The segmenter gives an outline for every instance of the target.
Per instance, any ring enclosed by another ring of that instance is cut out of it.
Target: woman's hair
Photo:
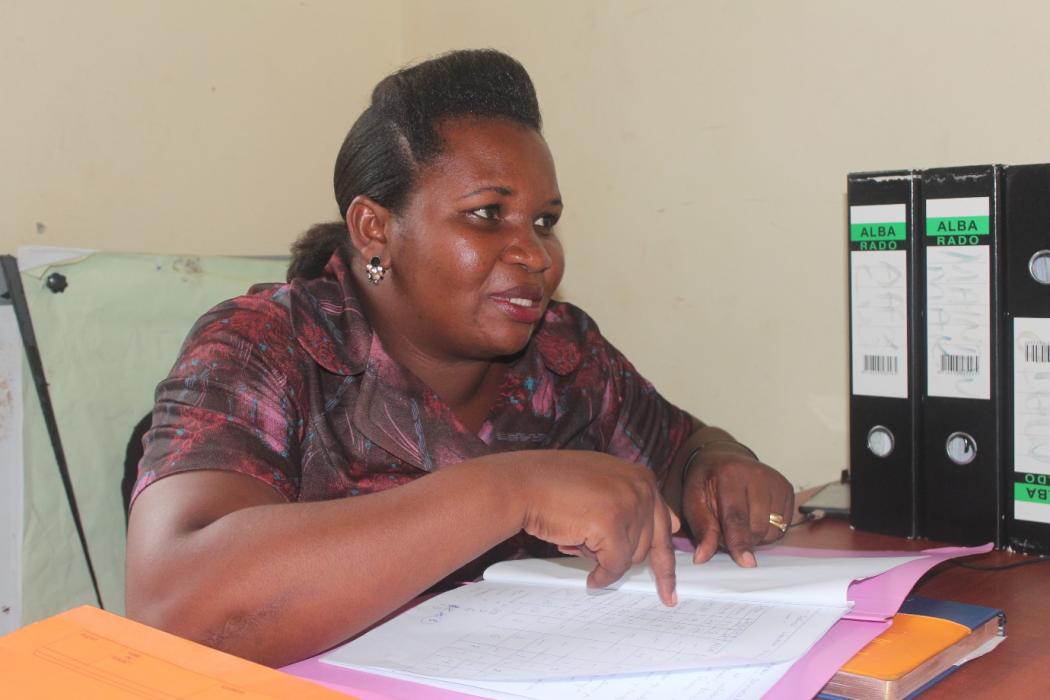
[[[334,182],[336,199],[344,220],[352,199],[364,194],[395,214],[400,214],[420,168],[442,153],[444,146],[437,127],[445,120],[467,117],[508,119],[538,131],[541,127],[541,117],[533,84],[523,66],[510,56],[494,50],[466,50],[451,52],[397,72],[382,80],[373,90],[370,106],[360,115],[345,138],[335,163]],[[287,279],[318,277],[334,251],[340,250],[349,261],[350,244],[345,221],[315,224],[293,244]]]

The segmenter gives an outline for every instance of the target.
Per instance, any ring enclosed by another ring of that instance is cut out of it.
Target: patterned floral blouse
[[[157,387],[152,429],[148,432],[133,498],[152,483],[171,474],[200,468],[238,471],[263,481],[291,501],[312,501],[367,494],[402,485],[443,466],[494,453],[527,449],[579,449],[600,451],[653,468],[660,477],[692,430],[693,418],[665,400],[601,334],[592,319],[571,304],[552,302],[526,350],[509,368],[496,401],[477,434],[464,427],[441,397],[389,356],[362,313],[342,257],[336,253],[320,278],[254,286],[246,295],[224,302],[201,317],[192,329],[169,376]],[[504,547],[498,558],[514,554]]]

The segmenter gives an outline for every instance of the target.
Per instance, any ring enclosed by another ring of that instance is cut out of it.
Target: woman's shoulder
[[[551,300],[542,323],[535,337],[535,343],[547,366],[557,374],[566,375],[578,368],[585,357],[604,357],[610,347],[593,318],[578,306],[568,302]]]
[[[292,328],[288,298],[288,284],[268,283],[252,286],[247,293],[221,302],[204,313],[193,326],[189,334],[190,339],[216,335],[235,336],[250,340],[278,334],[289,336]]]
[[[322,276],[314,278],[297,277],[286,283],[268,283],[253,285],[246,294],[222,302],[201,316],[189,334],[187,344],[215,341],[243,348],[248,345],[263,351],[271,347],[282,348],[282,363],[293,362],[315,363],[328,372],[341,375],[356,374],[364,369],[371,343],[372,331],[341,266],[330,264]]]
[[[281,302],[283,284],[255,285],[246,294],[223,301],[202,314],[188,332],[169,377],[194,376],[204,367],[214,381],[231,381],[253,368],[259,369],[268,368],[282,374],[290,373],[295,366],[298,353],[287,306]]]

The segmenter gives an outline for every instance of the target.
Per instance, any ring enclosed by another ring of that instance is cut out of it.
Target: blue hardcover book
[[[968,661],[992,650],[1005,636],[1005,616],[1004,611],[990,607],[912,596],[905,601],[890,627],[845,664],[826,685],[818,697],[830,700],[904,699],[916,697]]]

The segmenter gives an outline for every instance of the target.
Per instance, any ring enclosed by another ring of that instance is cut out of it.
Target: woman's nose
[[[543,272],[552,266],[553,259],[541,235],[535,231],[534,225],[530,223],[526,226],[517,227],[512,239],[504,250],[503,257],[504,261],[513,264],[519,265],[531,272]]]

